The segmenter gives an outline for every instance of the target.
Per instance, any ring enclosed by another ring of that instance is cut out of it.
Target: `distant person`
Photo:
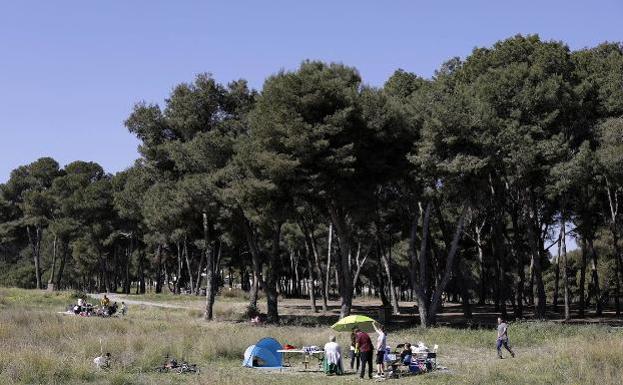
[[[499,359],[503,359],[502,352],[502,346],[504,346],[506,350],[510,353],[513,358],[515,357],[515,353],[512,350],[509,345],[508,330],[508,326],[506,322],[501,318],[496,319],[498,323],[497,332],[497,338],[496,347]]]
[[[100,305],[104,307],[108,307],[110,304],[110,299],[105,295],[104,295],[100,302]]]
[[[82,312],[85,311],[85,302],[82,298],[78,298],[78,302],[76,306],[73,307],[73,310],[74,314],[78,315]]]
[[[357,328],[356,333],[356,348],[359,352],[360,356],[361,367],[360,378],[363,378],[365,373],[366,367],[366,363],[368,367],[368,377],[372,380],[372,359],[373,347],[372,342],[368,334],[364,332]]]
[[[97,368],[100,369],[106,369],[110,368],[111,353],[107,353],[106,354],[95,358],[93,361]]]
[[[324,367],[325,373],[330,374],[334,374],[339,375],[343,374],[343,368],[342,361],[341,348],[337,342],[335,336],[331,336],[329,341],[324,346]]]
[[[117,311],[118,307],[117,302],[115,302],[110,306],[108,307],[107,312],[108,316],[110,316],[114,315]]]
[[[359,371],[360,363],[359,356],[360,354],[356,347],[356,339],[357,337],[356,332],[356,328],[353,328],[350,338],[350,369],[352,370],[356,368],[357,373]]]
[[[385,358],[387,342],[387,337],[384,326],[378,325],[374,321],[373,326],[377,334],[376,349],[377,376],[384,376],[385,366]]]
[[[120,312],[122,316],[124,316],[126,315],[128,310],[127,311],[127,307],[125,303],[125,302],[122,301],[121,303]]]
[[[412,359],[412,354],[411,344],[406,342],[401,353],[400,354],[400,359],[401,363],[405,365],[409,365],[411,363]]]

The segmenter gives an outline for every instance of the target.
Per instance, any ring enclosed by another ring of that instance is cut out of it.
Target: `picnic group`
[[[312,357],[316,358],[323,371],[329,375],[342,375],[345,371],[344,360],[348,360],[351,372],[355,372],[360,378],[397,378],[406,375],[421,374],[440,369],[447,369],[437,364],[437,356],[438,344],[429,349],[423,342],[408,341],[397,345],[393,348],[387,342],[388,336],[385,327],[370,319],[371,322],[354,323],[350,329],[345,329],[349,324],[346,317],[331,327],[336,331],[350,331],[349,357],[343,357],[343,350],[335,335],[332,335],[322,349],[316,346],[310,346],[299,348],[286,344],[282,346],[275,340],[268,338],[262,339],[255,345],[250,346],[245,353],[245,360],[244,365],[250,367],[269,367],[282,368],[282,354],[285,359],[285,366],[290,366],[290,360],[292,356],[301,355],[306,369]],[[515,357],[515,353],[511,348],[508,336],[508,325],[502,318],[498,318],[496,343],[497,357],[503,358],[502,347],[510,353],[511,357]],[[371,337],[366,330],[376,334]]]
[[[350,363],[350,369],[356,371],[362,379],[367,373],[368,378],[392,377],[400,372],[414,374],[422,373],[436,369],[436,349],[431,350],[421,342],[414,344],[407,342],[396,346],[394,350],[387,344],[387,333],[384,326],[374,322],[371,324],[376,334],[375,341],[364,331],[359,327],[354,327],[350,335],[349,359]],[[324,345],[324,357],[323,368],[325,373],[339,375],[344,374],[344,366],[342,360],[341,346],[336,341],[336,336],[331,336],[329,342]]]
[[[89,303],[83,298],[79,298],[76,304],[70,305],[66,313],[73,314],[85,317],[96,316],[102,317],[121,316],[126,315],[128,309],[124,301],[119,306],[116,301],[112,302],[105,294],[100,301],[99,306],[94,306],[93,304]]]

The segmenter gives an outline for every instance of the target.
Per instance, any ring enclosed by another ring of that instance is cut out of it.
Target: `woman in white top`
[[[341,348],[337,342],[335,336],[331,336],[329,342],[325,344],[324,348],[325,362],[325,371],[328,374],[343,374],[342,358],[341,353]]]

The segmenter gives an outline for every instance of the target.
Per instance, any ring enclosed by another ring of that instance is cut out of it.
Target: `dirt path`
[[[195,310],[200,308],[198,307],[194,307],[181,305],[177,304],[167,303],[163,303],[146,301],[129,299],[124,296],[115,294],[106,294],[111,301],[121,303],[122,301],[129,305],[138,305],[156,307],[176,309]],[[99,299],[103,298],[105,293],[100,293],[96,294],[89,294],[93,297]]]

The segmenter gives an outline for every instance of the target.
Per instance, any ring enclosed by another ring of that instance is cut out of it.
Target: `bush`
[[[20,260],[17,264],[13,265],[9,268],[0,270],[0,286],[9,287],[17,287],[31,289],[36,287],[35,271],[34,267],[29,260]]]

